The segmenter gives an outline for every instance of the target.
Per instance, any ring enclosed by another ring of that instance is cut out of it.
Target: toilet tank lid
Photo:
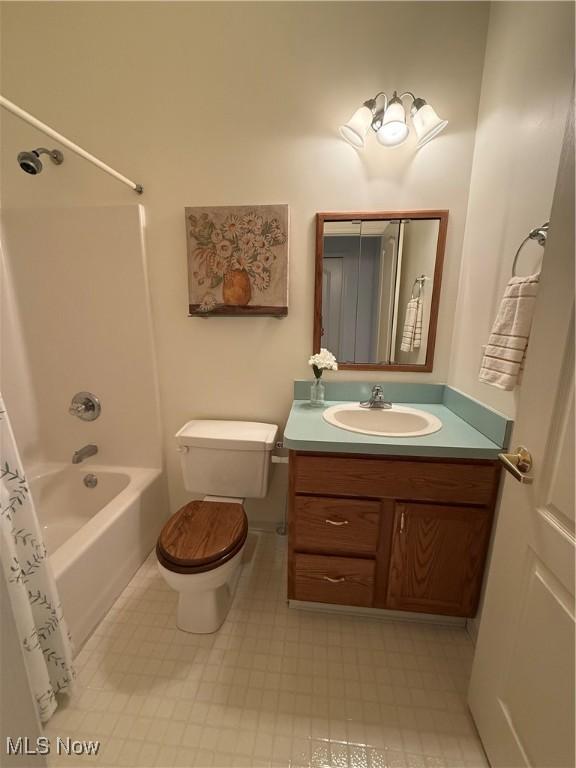
[[[244,421],[212,420],[191,420],[178,431],[175,436],[180,445],[218,449],[257,451],[272,451],[274,443],[278,429],[277,425],[265,423]]]

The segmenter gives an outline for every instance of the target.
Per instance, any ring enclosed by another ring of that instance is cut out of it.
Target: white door
[[[469,691],[469,703],[485,749],[493,768],[528,766],[535,768],[573,768],[575,764],[574,739],[574,559],[575,555],[574,460],[574,129],[572,117],[565,139],[552,209],[549,239],[545,249],[540,289],[511,449],[521,444],[533,455],[533,484],[522,484],[505,472],[503,494]]]

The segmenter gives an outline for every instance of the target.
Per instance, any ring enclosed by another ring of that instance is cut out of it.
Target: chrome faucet
[[[361,402],[359,407],[373,409],[388,409],[392,408],[392,403],[384,399],[384,393],[381,385],[375,385],[372,389],[370,400]]]
[[[78,464],[90,457],[98,453],[98,447],[94,444],[89,444],[84,446],[80,449],[74,452],[72,459],[72,464]]]

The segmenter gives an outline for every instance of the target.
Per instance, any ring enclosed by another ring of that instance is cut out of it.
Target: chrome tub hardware
[[[98,479],[96,475],[92,473],[88,473],[90,474],[85,475],[83,479],[84,485],[88,488],[92,489],[96,487],[98,483]]]
[[[499,453],[498,458],[505,468],[515,479],[524,484],[529,484],[533,483],[533,475],[529,474],[532,470],[533,462],[532,456],[528,450],[522,446],[518,446],[514,453]]]
[[[93,393],[83,391],[75,394],[69,407],[69,413],[76,416],[81,419],[87,421],[92,421],[98,418],[101,412],[101,405],[99,400]]]
[[[72,464],[78,464],[90,457],[98,453],[98,447],[94,444],[89,444],[84,446],[80,449],[74,452],[72,459]]]
[[[370,400],[360,402],[360,407],[372,409],[392,409],[392,403],[385,400],[382,385],[375,385],[372,389]]]

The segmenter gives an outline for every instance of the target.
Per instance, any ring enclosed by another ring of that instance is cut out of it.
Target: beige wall
[[[13,291],[12,312],[8,303],[5,310],[7,325],[1,336],[0,383],[10,412],[25,469],[47,461],[70,461],[74,451],[91,441],[99,446],[98,463],[150,467],[162,466],[154,359],[139,206],[131,206],[3,209],[2,218],[7,260]],[[73,417],[67,412],[73,394],[88,389],[102,400],[102,416],[90,423]],[[12,339],[12,327],[21,332]]]
[[[517,392],[504,392],[477,381],[483,346],[486,342],[505,286],[511,275],[512,264],[517,248],[531,229],[547,221],[549,217],[574,73],[574,4],[566,2],[496,2],[491,8],[467,219],[462,256],[462,269],[449,378],[449,383],[511,416],[515,415]],[[528,243],[518,264],[518,274],[530,274],[538,266],[542,252],[538,244]]]
[[[37,3],[4,3],[3,16],[2,93],[145,185],[148,252],[166,448],[173,506],[186,499],[171,435],[190,417],[261,419],[284,425],[292,398],[292,379],[309,376],[306,360],[311,351],[315,212],[322,210],[450,209],[450,215],[435,368],[420,380],[445,381],[447,375],[485,41],[486,3]],[[291,213],[289,314],[287,318],[187,318],[184,206],[197,204],[289,203]],[[45,141],[36,131],[10,116],[3,115],[4,151],[2,192],[9,205],[85,205],[135,202],[133,193],[68,152],[61,168],[49,168],[33,179],[19,171],[14,158],[19,150]],[[381,89],[411,89],[429,99],[451,122],[447,131],[417,153],[413,141],[388,152],[372,140],[362,156],[339,139],[336,129],[360,102]],[[273,491],[274,510],[261,503],[252,512],[252,521],[279,517],[285,471],[280,466]],[[385,380],[391,375],[359,373],[355,378]]]

